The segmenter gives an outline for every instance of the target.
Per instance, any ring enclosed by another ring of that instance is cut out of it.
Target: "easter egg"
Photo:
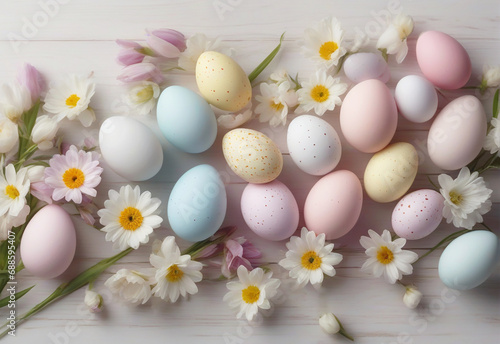
[[[345,138],[353,147],[362,152],[369,153],[374,153],[384,148],[391,140],[396,130],[397,124],[397,110],[395,102],[388,88],[382,81],[371,79],[359,83],[352,88],[344,99],[340,112],[340,122],[341,130]]]
[[[56,277],[65,272],[70,265],[74,257],[76,248],[76,234],[74,226],[69,215],[64,209],[57,205],[47,205],[41,209],[34,215],[25,228],[20,245],[20,253],[22,261],[27,271],[35,276],[48,279]]]
[[[261,237],[268,240],[277,241],[287,239],[294,233],[298,226],[299,218],[299,211],[297,203],[293,195],[286,185],[277,180],[264,184],[248,184],[243,191],[241,199],[241,209],[243,217],[246,223],[251,230]]]
[[[204,240],[213,235],[220,227],[225,217],[227,205],[227,200],[225,186],[219,174],[215,168],[206,164],[193,167],[182,175],[174,186],[170,195],[168,204],[167,213],[168,219],[171,227],[176,234],[183,239],[192,242]]]
[[[437,87],[445,89],[457,89],[463,87],[467,82],[471,75],[471,62],[469,56],[463,46],[454,38],[444,33],[436,31],[428,31],[421,34],[417,40],[416,49],[416,55],[418,64],[425,77]]]
[[[281,172],[283,165],[283,159],[280,151],[274,142],[268,137],[260,132],[249,129],[238,128],[230,131],[223,136],[222,145],[223,153],[227,163],[236,175],[250,183],[267,183],[277,178]]]
[[[121,116],[114,116],[105,120],[102,124],[99,133],[99,144],[102,156],[105,161],[113,171],[124,178],[133,181],[142,181],[150,179],[158,173],[162,166],[163,162],[163,151],[159,140],[149,127],[133,118]]]
[[[464,234],[454,240],[444,249],[439,260],[438,269],[440,279],[448,288],[459,290],[468,290],[476,287],[480,285],[488,279],[500,259],[500,246],[498,238],[494,233],[482,230],[475,230]]]
[[[360,215],[363,201],[363,194],[361,185],[357,176],[352,172],[345,170],[338,170],[330,173],[319,179],[309,192],[306,199],[304,207],[304,216],[306,227],[317,234],[325,233],[327,240],[331,240],[341,237],[349,232],[355,225]]]
[[[196,81],[200,92],[207,102],[222,110],[235,112],[241,110],[250,102],[252,95],[252,88],[248,77],[241,67],[231,58],[221,53],[213,51],[206,51],[200,55],[197,61],[196,68]]]
[[[342,151],[341,143],[338,135],[334,128],[328,123],[317,116],[303,115],[292,120],[288,128],[287,135],[287,144],[290,156],[296,165],[303,171],[312,175],[323,175],[332,171],[337,165],[340,160]]]
[[[433,85],[426,79],[420,76],[414,75],[409,75],[402,78],[398,83],[395,90],[395,99],[399,112],[407,119],[412,122],[421,123],[428,121],[434,116],[438,106],[438,98],[437,93]]]
[[[421,189],[408,194],[398,201],[392,213],[392,227],[395,233],[400,237],[410,240],[415,240],[423,238],[432,233],[440,224],[443,217],[442,212],[444,205],[444,197],[439,193],[430,189]]]
[[[399,142],[390,145],[381,151],[373,155],[366,167],[364,175],[364,183],[365,189],[369,197],[373,200],[380,203],[387,203],[398,199],[404,195],[411,186],[416,176],[418,168],[418,155],[416,150],[413,145],[403,142]]]
[[[454,170],[462,168],[472,161],[480,153],[487,131],[487,127],[486,118],[482,104],[476,97],[469,95],[457,98],[446,105],[436,117],[430,128],[427,141],[428,151],[430,157],[436,166],[446,170]]]
[[[383,57],[379,54],[367,52],[361,52],[353,54],[346,58],[343,66],[344,72],[348,79],[355,83],[371,79],[377,79],[384,83],[390,80],[390,72],[387,64]]]
[[[214,112],[210,106],[201,96],[186,88],[179,86],[171,86],[163,90],[158,100],[157,109],[157,119],[159,127],[165,138],[176,147],[181,150],[190,153],[199,153],[205,151],[211,147],[215,140],[217,133],[217,123]]]

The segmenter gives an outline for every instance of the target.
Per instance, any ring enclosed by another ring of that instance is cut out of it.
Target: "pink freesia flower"
[[[40,97],[45,85],[44,81],[40,74],[36,68],[30,64],[25,63],[19,71],[17,78],[20,84],[24,86],[29,90],[32,103],[36,102]]]
[[[54,188],[48,185],[43,181],[39,181],[37,182],[31,183],[30,187],[30,191],[33,196],[40,200],[49,204],[52,204],[52,195],[54,191]]]
[[[117,79],[126,83],[140,81],[150,80],[158,84],[162,83],[164,79],[162,75],[160,70],[154,64],[145,62],[141,62],[123,68]]]
[[[186,40],[183,34],[175,30],[169,29],[160,29],[158,30],[154,30],[148,33],[146,40],[149,46],[155,53],[168,58],[175,58],[179,57],[180,53],[186,49]]]
[[[119,39],[115,41],[122,49],[119,53],[117,57],[117,61],[122,65],[127,66],[138,63],[142,62],[145,56],[143,52],[144,47],[140,44],[134,41],[128,40],[123,40]]]
[[[77,204],[83,203],[83,195],[87,195],[91,197],[95,197],[97,193],[95,189],[101,180],[100,176],[103,170],[100,166],[96,155],[82,150],[78,151],[75,146],[71,146],[65,155],[54,155],[49,162],[50,167],[46,168],[44,172],[45,176],[45,183],[55,189],[52,194],[52,198],[55,202],[64,198],[67,202],[72,201]]]
[[[235,274],[239,266],[241,265],[245,266],[248,270],[252,270],[257,261],[262,255],[260,251],[253,244],[243,237],[239,237],[234,239],[230,239],[226,241],[224,250],[223,263],[221,269],[223,275],[228,278]]]

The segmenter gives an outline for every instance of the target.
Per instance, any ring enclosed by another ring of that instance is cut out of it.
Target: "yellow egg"
[[[225,135],[222,142],[223,153],[226,161],[234,173],[246,181],[252,183],[267,183],[277,178],[281,172],[283,165],[283,159],[280,151],[275,143],[268,137],[260,132],[254,130],[241,128],[232,130]]]
[[[411,186],[416,176],[418,168],[418,154],[415,148],[410,143],[400,142],[389,145],[384,149],[373,155],[366,167],[364,175],[364,183],[365,189],[369,197],[375,201],[381,203],[391,202],[398,199],[404,195]]]
[[[212,51],[207,51],[200,55],[197,61],[196,70],[196,81],[200,92],[207,102],[222,110],[235,112],[244,108],[250,102],[252,95],[252,89],[248,77],[244,71],[234,60],[227,56],[218,52]]]

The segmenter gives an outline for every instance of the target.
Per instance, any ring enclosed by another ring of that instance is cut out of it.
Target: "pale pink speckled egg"
[[[264,184],[248,184],[244,190],[241,199],[241,210],[245,221],[249,228],[261,237],[268,240],[277,241],[287,239],[294,233],[298,226],[299,218],[299,211],[297,203],[293,195],[286,185],[277,180]]]
[[[444,197],[439,193],[430,189],[423,189],[412,192],[401,199],[396,205],[392,214],[392,226],[395,233],[401,237],[410,240],[415,240],[423,238],[432,233],[439,225],[442,219],[442,212],[444,205]]]

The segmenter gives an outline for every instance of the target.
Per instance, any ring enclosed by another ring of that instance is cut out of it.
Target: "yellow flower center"
[[[310,270],[315,270],[321,267],[322,260],[317,254],[315,251],[309,251],[304,254],[303,255],[301,259],[301,264],[303,268]]]
[[[66,100],[66,105],[71,108],[74,108],[77,104],[80,99],[76,94],[71,94]]]
[[[382,264],[386,265],[390,263],[394,260],[394,255],[392,251],[388,248],[386,246],[382,246],[378,249],[377,254],[377,260]]]
[[[7,185],[5,189],[5,194],[12,199],[16,199],[20,194],[18,189],[13,185]]]
[[[336,42],[332,41],[329,41],[322,44],[319,50],[320,57],[324,59],[325,60],[330,60],[331,56],[331,54],[335,52],[338,48],[338,44]]]
[[[143,103],[148,101],[152,99],[154,94],[153,87],[150,85],[147,86],[142,88],[138,91],[136,93],[136,98],[138,103]]]
[[[134,231],[139,228],[142,224],[143,220],[143,217],[141,213],[137,208],[133,207],[127,207],[120,213],[119,222],[122,227],[126,230],[129,230]]]
[[[460,205],[461,204],[463,200],[463,196],[462,195],[455,192],[456,191],[451,191],[449,194],[451,202],[456,205]]]
[[[312,89],[310,94],[312,99],[315,101],[320,103],[325,101],[328,100],[329,96],[329,90],[323,85],[317,85],[312,88]]]
[[[173,283],[177,282],[181,280],[184,274],[184,273],[175,263],[168,268],[166,277],[167,281]]]
[[[73,189],[78,188],[82,186],[85,180],[85,176],[84,174],[80,169],[76,168],[71,168],[67,170],[63,174],[62,178],[64,183],[68,188]]]
[[[273,110],[277,112],[281,111],[284,107],[285,106],[281,103],[277,103],[273,101],[270,101],[270,106]]]
[[[242,298],[245,303],[250,304],[254,303],[258,301],[260,296],[260,290],[257,286],[252,285],[242,290]]]

